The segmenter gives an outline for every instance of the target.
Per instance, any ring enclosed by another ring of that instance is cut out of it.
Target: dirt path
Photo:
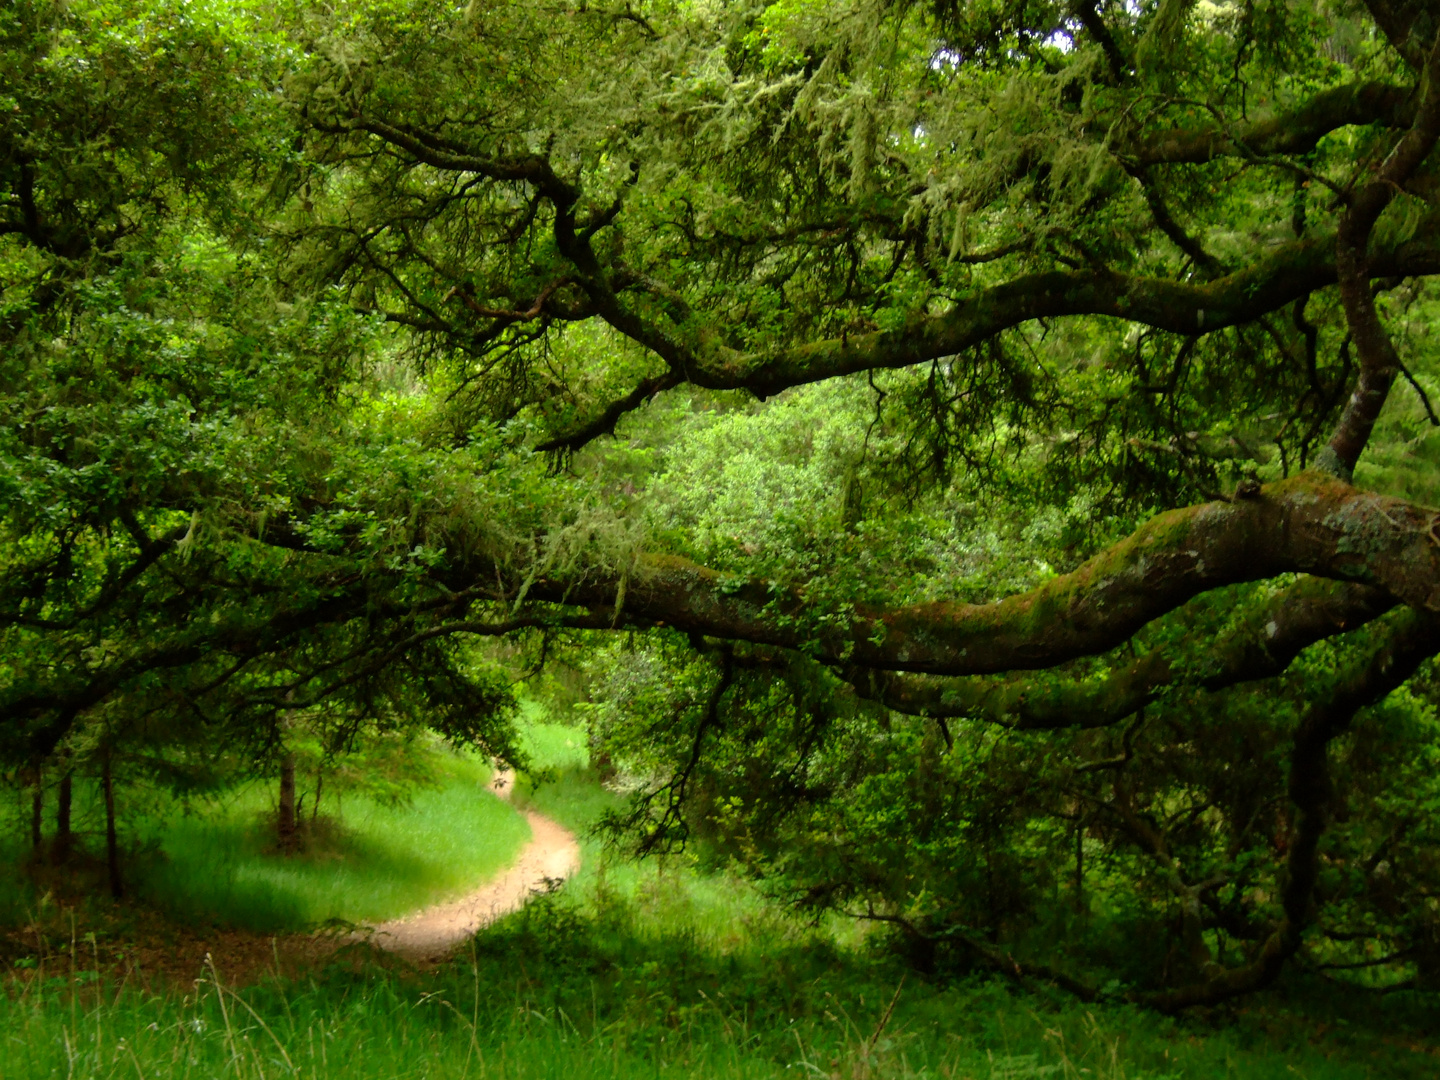
[[[530,896],[573,874],[580,865],[580,849],[574,835],[554,821],[533,811],[523,811],[533,836],[514,863],[499,876],[462,897],[426,908],[405,917],[375,925],[370,940],[377,946],[413,961],[440,961],[482,927],[523,906]],[[509,799],[513,777],[508,770],[498,770],[490,786],[499,797]]]

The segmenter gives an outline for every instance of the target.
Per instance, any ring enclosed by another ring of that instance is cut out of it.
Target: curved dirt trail
[[[499,876],[460,898],[425,908],[410,915],[375,925],[367,936],[374,945],[414,961],[440,961],[482,927],[523,906],[530,896],[573,874],[580,866],[580,850],[575,836],[553,820],[528,809],[524,812],[533,836],[514,863]],[[509,799],[513,777],[509,770],[498,770],[490,787],[501,798]]]

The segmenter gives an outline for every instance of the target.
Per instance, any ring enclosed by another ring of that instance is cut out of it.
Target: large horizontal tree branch
[[[975,293],[941,315],[914,317],[899,329],[838,338],[757,354],[726,353],[701,356],[688,381],[716,389],[749,389],[763,396],[793,386],[875,369],[905,367],[961,353],[1005,330],[1042,318],[1090,315],[1111,316],[1179,334],[1193,336],[1252,321],[1336,282],[1334,238],[1288,243],[1248,267],[1205,284],[1100,271],[1054,271],[1026,275]],[[1440,241],[1373,253],[1370,268],[1373,277],[1440,273]]]
[[[1352,83],[1320,92],[1295,109],[1258,122],[1232,125],[1211,124],[1196,129],[1144,134],[1114,147],[1117,157],[1139,166],[1205,163],[1221,157],[1241,155],[1246,157],[1309,153],[1325,135],[1345,127],[1376,124],[1399,129],[1407,128],[1413,123],[1416,101],[1412,88],[1377,82]]]
[[[1299,241],[1282,246],[1250,266],[1204,284],[1102,271],[1053,271],[1030,274],[975,292],[942,315],[915,315],[897,329],[841,337],[757,353],[741,353],[713,343],[687,352],[687,358],[666,357],[673,371],[682,372],[684,381],[712,389],[746,389],[764,398],[795,386],[863,372],[907,367],[959,354],[1006,331],[1038,319],[1098,315],[1124,319],[1174,333],[1194,336],[1248,323],[1336,282],[1335,239],[1330,237]],[[1368,263],[1371,278],[1440,273],[1440,237],[1427,233],[1403,246],[1373,253]],[[549,445],[573,448],[606,431],[627,411],[642,404],[646,396],[632,392],[603,409],[602,417],[553,438]]]
[[[622,620],[641,625],[667,624],[686,632],[801,650],[826,663],[942,675],[971,675],[1044,668],[1116,648],[1151,620],[1214,588],[1296,572],[1378,586],[1398,601],[1426,611],[1440,612],[1440,513],[1396,499],[1357,490],[1327,474],[1309,473],[1266,487],[1254,498],[1203,504],[1163,513],[1077,569],[1027,592],[988,604],[936,602],[889,609],[863,605],[833,610],[817,609],[800,590],[716,571],[676,557],[642,557],[624,590]],[[590,607],[614,603],[621,592],[620,577],[594,573],[582,580],[539,579],[529,587],[531,599]],[[486,567],[453,567],[451,573],[473,581],[494,576]]]
[[[860,669],[851,674],[858,693],[902,712],[919,715],[983,719],[1022,730],[1109,726],[1126,718],[1174,687],[1191,686],[1213,691],[1281,674],[1301,651],[1320,640],[1364,625],[1394,607],[1394,599],[1374,586],[1307,577],[1290,586],[1241,624],[1189,650],[1155,649],[1096,678],[986,678],[948,679],[919,675],[884,675]]]
[[[1006,330],[1043,318],[1101,315],[1124,319],[1170,332],[1193,336],[1252,321],[1337,281],[1335,238],[1300,240],[1274,250],[1243,269],[1204,284],[1090,269],[1032,273],[974,292],[940,315],[914,315],[899,328],[755,352],[743,352],[727,347],[714,327],[678,334],[621,302],[617,285],[590,247],[588,231],[578,230],[573,216],[583,194],[577,183],[562,178],[542,155],[505,156],[479,153],[435,133],[359,115],[327,126],[326,130],[367,132],[413,161],[440,170],[527,184],[556,207],[555,239],[597,316],[662,359],[669,370],[600,408],[596,416],[549,440],[548,449],[573,449],[612,429],[619,418],[643,404],[655,387],[684,381],[712,389],[746,389],[764,398],[794,386],[865,371],[906,367],[961,353]],[[1134,171],[1162,163],[1201,161],[1242,148],[1249,155],[1307,150],[1323,132],[1354,123],[1411,124],[1419,104],[1414,90],[1367,82],[1323,92],[1292,113],[1237,130],[1224,125],[1152,139],[1116,151]],[[1369,277],[1440,273],[1440,240],[1433,225],[1401,248],[1371,253]]]
[[[610,612],[612,625],[669,625],[688,633],[795,649],[835,666],[947,675],[978,675],[1051,667],[1077,658],[1109,652],[1149,622],[1212,589],[1294,572],[1368,585],[1415,609],[1440,614],[1440,513],[1384,496],[1361,492],[1327,474],[1309,473],[1261,489],[1256,497],[1196,505],[1160,515],[1074,571],[1021,594],[988,604],[940,602],[890,608],[862,604],[842,607],[818,605],[798,589],[720,572],[671,556],[642,557],[628,575],[597,570],[537,579],[528,586],[527,600]],[[1236,639],[1234,663],[1222,665],[1216,681],[1264,672],[1338,618],[1337,630],[1349,617],[1299,589],[1293,614],[1281,614],[1297,628],[1282,635],[1280,618],[1270,656],[1246,656],[1246,642]],[[453,597],[486,595],[495,589],[496,568],[487,557],[457,558],[437,582]],[[301,620],[305,625],[347,619],[368,606],[357,592],[325,613],[309,610]],[[1121,677],[1124,693],[1142,699],[1163,674],[1158,666]],[[262,542],[290,546],[282,522],[270,522]],[[84,708],[94,696],[82,690],[72,705]],[[1363,602],[1377,610],[1386,602],[1369,595]]]

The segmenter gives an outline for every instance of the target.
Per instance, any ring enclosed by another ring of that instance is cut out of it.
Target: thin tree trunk
[[[67,769],[61,776],[57,794],[57,804],[55,822],[55,834],[52,846],[53,863],[59,865],[68,861],[73,846],[72,821],[73,783],[73,769]]]
[[[312,812],[311,817],[312,825],[318,818],[318,810],[322,793],[323,779],[323,774],[321,770],[317,769],[316,776],[316,787],[312,804]]]
[[[1084,908],[1084,852],[1083,845],[1084,831],[1082,822],[1077,820],[1075,833],[1074,903],[1076,912],[1083,912]]]
[[[279,848],[283,854],[292,854],[297,847],[296,787],[295,780],[295,755],[287,752],[282,758],[279,788],[279,797],[277,821],[277,839]]]
[[[102,782],[106,819],[106,854],[110,891],[113,898],[118,900],[123,896],[124,892],[120,869],[111,756],[108,749],[102,758]]]
[[[43,815],[43,773],[41,767],[37,764],[33,770],[32,777],[33,783],[31,805],[31,841],[33,850],[37,858],[40,853],[43,841],[42,829]]]

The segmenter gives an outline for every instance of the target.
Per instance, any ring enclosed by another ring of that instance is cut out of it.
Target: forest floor
[[[531,829],[531,839],[508,869],[461,897],[430,906],[406,916],[369,927],[351,936],[350,940],[369,939],[375,946],[418,963],[440,963],[483,927],[520,908],[533,894],[552,892],[578,869],[581,860],[579,842],[574,834],[554,820],[529,808],[522,811]],[[497,770],[489,786],[498,797],[509,800],[515,776],[508,770]]]
[[[337,923],[326,932],[270,934],[183,923],[136,900],[117,905],[57,896],[25,927],[0,932],[0,1080],[66,1076],[81,1080],[313,1077],[317,1080],[612,1080],[770,1080],[807,1075],[830,1080],[1434,1080],[1440,1055],[1435,995],[1405,993],[1366,997],[1299,976],[1236,1006],[1170,1018],[1114,1003],[1085,1005],[1043,985],[1027,986],[977,973],[924,976],[875,938],[873,928],[798,920],[741,878],[706,870],[684,855],[637,864],[605,846],[594,826],[621,804],[584,766],[583,757],[544,785],[524,776],[504,786],[542,847],[573,873],[564,890],[548,891],[539,872],[504,892],[510,912],[474,891],[452,920],[437,903],[400,922],[435,932],[434,946],[385,950],[384,923],[357,939],[355,923]],[[577,739],[559,728],[540,732],[568,752]],[[550,845],[537,821],[554,825],[558,842]],[[473,919],[489,924],[475,937],[465,930]]]
[[[483,927],[521,908],[531,896],[552,892],[580,867],[580,845],[572,831],[528,805],[516,809],[528,828],[528,839],[509,863],[467,884],[461,892],[389,920],[331,919],[315,930],[266,930],[222,920],[188,919],[147,894],[115,903],[104,897],[104,864],[92,855],[78,854],[63,874],[33,867],[39,899],[25,918],[0,928],[0,963],[11,959],[19,985],[87,972],[113,983],[154,991],[189,987],[204,979],[224,979],[228,985],[250,985],[267,978],[301,978],[334,963],[354,967],[386,962],[390,954],[403,966],[432,966],[445,960]],[[484,785],[507,803],[514,788],[514,774],[500,769]]]

